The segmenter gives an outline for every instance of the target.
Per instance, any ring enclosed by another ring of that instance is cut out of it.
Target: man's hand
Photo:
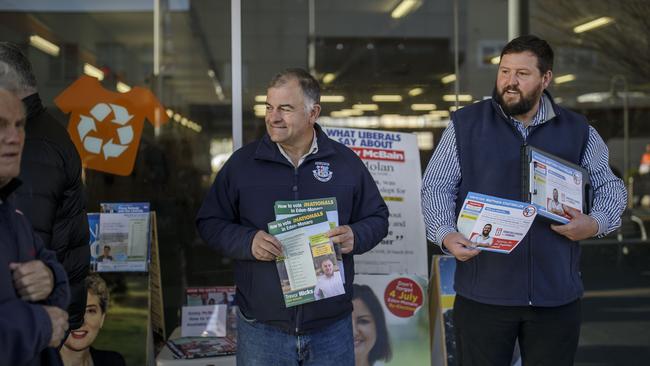
[[[280,242],[272,235],[260,230],[255,235],[253,239],[251,251],[253,256],[257,259],[261,261],[270,261],[275,260],[277,256],[282,256],[282,247]]]
[[[342,225],[328,231],[326,235],[331,239],[333,243],[340,245],[342,255],[343,254],[347,254],[352,252],[354,248],[354,235],[352,229],[347,225]]]
[[[447,235],[443,240],[443,244],[446,249],[457,259],[461,261],[466,261],[472,258],[480,253],[480,250],[473,248],[476,244],[469,241],[461,234],[457,232],[454,232]]]
[[[51,306],[42,306],[47,313],[50,319],[52,327],[52,334],[48,347],[59,347],[61,344],[68,328],[68,313],[60,308]]]
[[[597,221],[593,218],[580,212],[580,211],[571,207],[564,206],[565,211],[570,217],[570,222],[563,225],[551,225],[551,229],[557,233],[564,236],[573,241],[577,241],[589,238],[594,236],[598,233],[599,227]]]
[[[9,266],[13,273],[14,286],[22,300],[34,302],[44,300],[49,296],[52,291],[54,283],[54,277],[52,272],[49,267],[39,260],[32,260],[32,261],[20,263],[10,263]]]

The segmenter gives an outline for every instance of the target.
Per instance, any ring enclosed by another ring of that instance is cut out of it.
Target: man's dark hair
[[[384,313],[381,305],[377,297],[371,288],[366,285],[353,284],[353,300],[358,299],[364,303],[373,317],[375,323],[376,337],[375,343],[368,355],[368,362],[371,366],[378,360],[389,361],[392,357],[392,350]]]
[[[501,58],[507,54],[527,52],[526,51],[533,53],[537,58],[537,66],[541,74],[553,69],[554,54],[552,49],[546,41],[533,35],[523,35],[512,40],[504,47],[501,53]]]
[[[305,70],[300,68],[289,68],[275,75],[269,83],[269,88],[277,87],[281,86],[294,79],[298,81],[305,97],[305,105],[307,113],[312,108],[314,104],[320,104],[320,86],[317,80]]]
[[[0,75],[0,77],[12,77],[16,79],[17,87],[21,89],[20,91],[36,91],[37,85],[31,64],[27,58],[16,44],[8,42],[0,42],[0,62],[4,62],[9,66],[10,70],[5,70],[4,75]]]

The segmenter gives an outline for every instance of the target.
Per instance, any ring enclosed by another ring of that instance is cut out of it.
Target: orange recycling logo
[[[116,93],[104,89],[97,79],[87,76],[82,76],[55,98],[55,104],[65,113],[70,115],[68,132],[80,155],[84,167],[113,174],[126,176],[131,174],[135,163],[145,119],[155,126],[159,126],[167,121],[167,116],[164,112],[164,108],[152,93],[147,88],[135,87],[126,93]]]

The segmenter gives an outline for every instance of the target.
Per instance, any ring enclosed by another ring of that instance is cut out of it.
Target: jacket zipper
[[[299,199],[298,182],[299,173],[298,168],[300,167],[294,167],[294,176],[292,189],[294,201]],[[300,331],[300,326],[302,315],[303,310],[301,305],[297,305],[295,308],[295,332],[297,336]]]

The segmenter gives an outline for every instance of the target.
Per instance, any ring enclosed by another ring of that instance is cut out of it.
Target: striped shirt
[[[444,238],[451,233],[457,231],[456,226],[455,208],[461,177],[461,170],[457,150],[454,126],[451,122],[444,132],[423,176],[422,193],[422,206],[426,227],[427,238],[441,246]],[[621,214],[625,207],[627,195],[623,182],[612,173],[608,161],[608,149],[602,138],[594,128],[589,125],[589,134],[587,144],[580,165],[587,170],[594,192],[594,202],[589,215],[595,219],[598,224],[598,232],[596,236],[604,236],[619,227],[621,223]],[[527,128],[520,120],[509,118],[526,141],[532,127],[543,124],[555,117],[550,99],[543,94],[539,109]]]

